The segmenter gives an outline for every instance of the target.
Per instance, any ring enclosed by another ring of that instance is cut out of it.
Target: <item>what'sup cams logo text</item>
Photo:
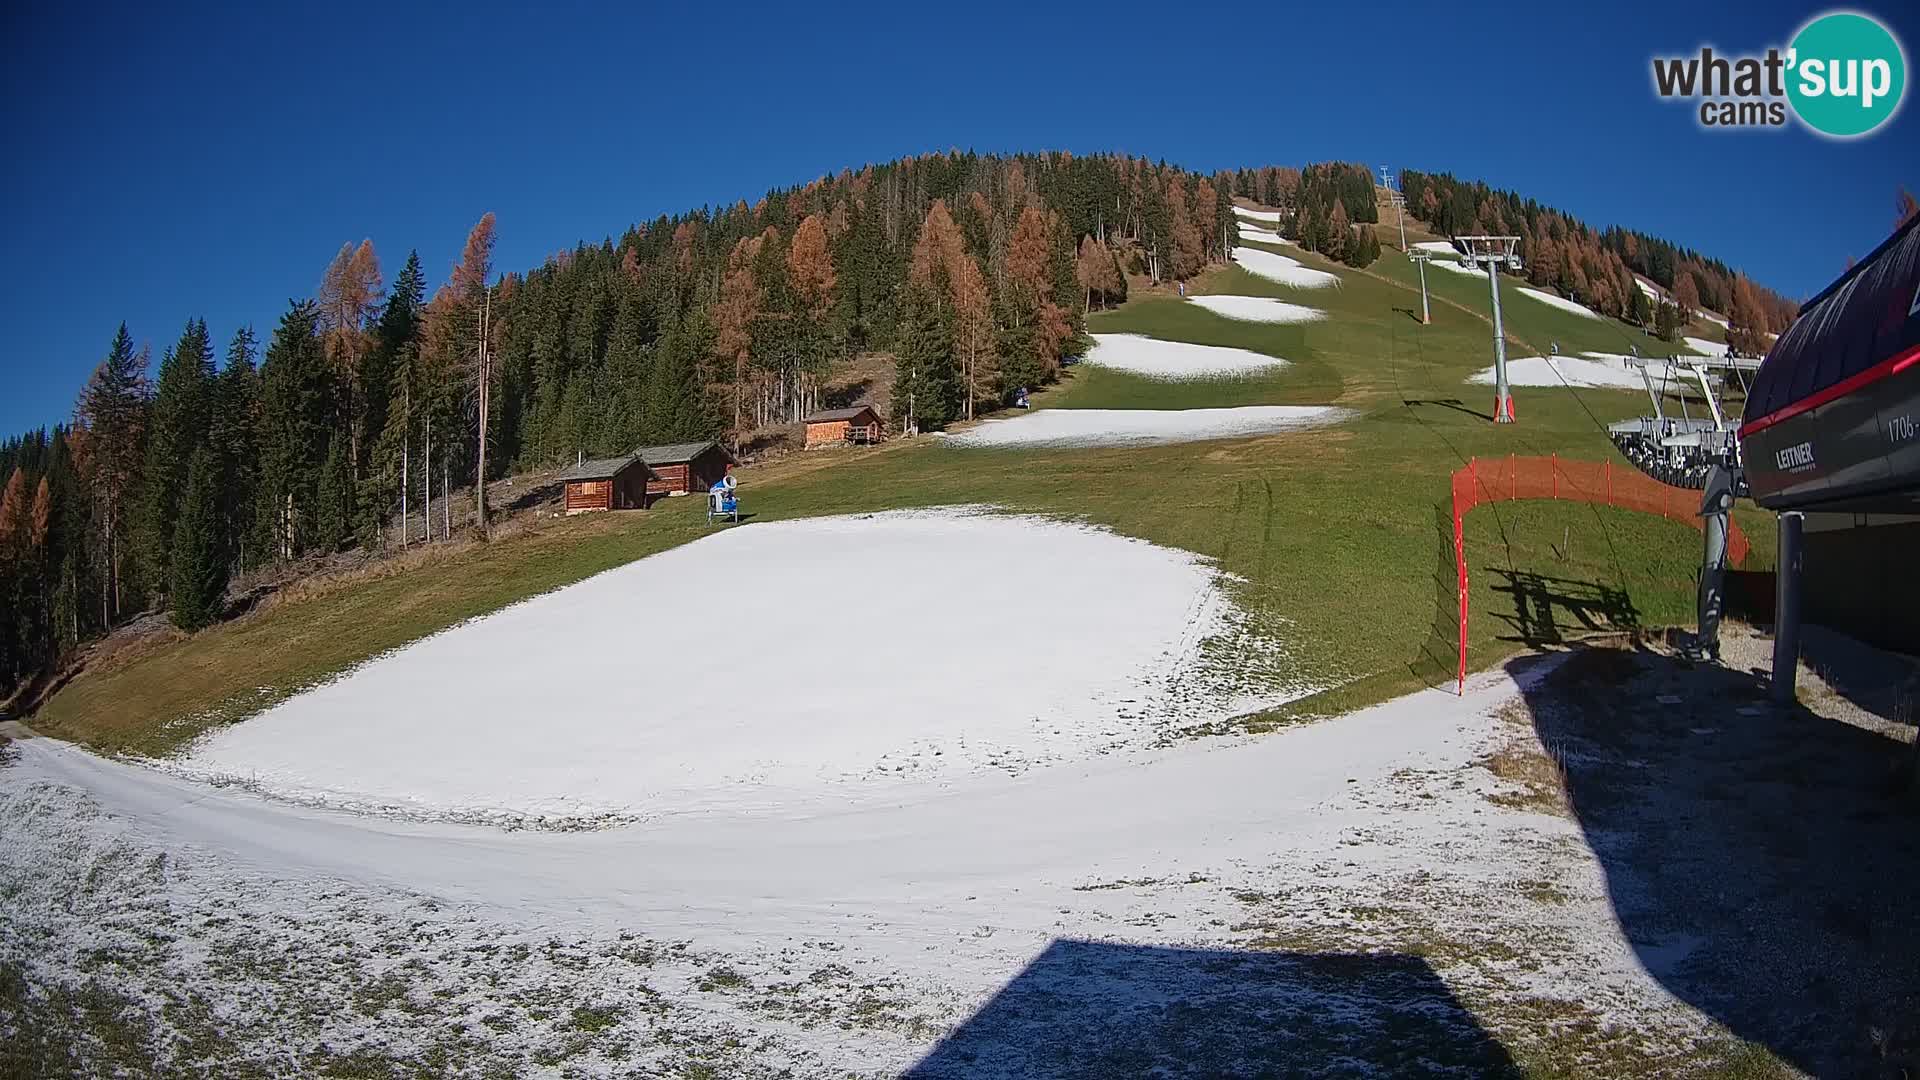
[[[1704,46],[1696,55],[1656,57],[1652,60],[1653,87],[1660,98],[1697,101],[1697,123],[1711,129],[1783,128],[1791,115],[1816,133],[1837,139],[1864,136],[1882,127],[1897,113],[1905,93],[1906,59],[1901,43],[1878,19],[1846,10],[1818,16],[1801,28],[1784,50],[1774,46],[1761,55],[1727,56]]]

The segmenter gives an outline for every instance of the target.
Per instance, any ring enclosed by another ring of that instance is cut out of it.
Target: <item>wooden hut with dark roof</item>
[[[559,474],[557,479],[565,485],[565,508],[568,515],[593,511],[644,508],[649,487],[649,470],[638,454],[611,458],[584,460]]]
[[[724,477],[735,458],[716,442],[704,441],[644,447],[637,451],[636,457],[645,464],[650,474],[645,488],[649,496],[686,494],[692,492],[704,492]]]

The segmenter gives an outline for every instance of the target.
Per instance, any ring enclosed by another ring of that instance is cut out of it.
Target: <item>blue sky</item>
[[[1559,4],[1536,1],[1464,11],[1438,5],[1065,5],[1051,12],[1028,5],[502,5],[171,5],[7,5],[4,27],[0,258],[0,434],[62,419],[121,319],[158,354],[191,316],[205,317],[219,342],[249,322],[265,337],[289,297],[309,295],[341,243],[372,237],[390,278],[415,247],[438,285],[471,224],[488,209],[499,215],[498,268],[525,269],[557,250],[665,212],[745,197],[868,161],[951,147],[1133,152],[1201,169],[1343,158],[1486,178],[1597,223],[1628,224],[1718,256],[1792,296],[1810,295],[1887,234],[1898,184],[1920,187],[1920,112],[1911,103],[1873,138],[1839,144],[1800,131],[1730,134],[1701,131],[1687,108],[1653,98],[1650,56],[1779,46],[1822,5],[1648,3]],[[1908,4],[1866,4],[1905,41],[1910,61],[1920,46],[1920,15]]]

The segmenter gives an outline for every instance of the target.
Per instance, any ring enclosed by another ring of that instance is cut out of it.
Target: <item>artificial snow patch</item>
[[[1226,295],[1190,296],[1189,301],[1224,317],[1244,321],[1272,323],[1300,323],[1326,319],[1326,312],[1319,309],[1269,298]]]
[[[1235,263],[1252,273],[1284,285],[1300,288],[1321,288],[1338,285],[1341,281],[1336,275],[1308,268],[1297,260],[1276,253],[1254,248],[1236,247],[1233,256]]]
[[[1453,243],[1449,241],[1428,241],[1413,243],[1413,248],[1430,252],[1436,255],[1444,256],[1449,255],[1457,257],[1460,253]]]
[[[946,441],[963,447],[1095,447],[1178,443],[1251,436],[1337,424],[1350,416],[1349,410],[1325,406],[1252,406],[1248,407],[1166,410],[1051,409],[1016,418],[988,421],[966,431],[943,436]]]
[[[1663,299],[1663,295],[1658,288],[1636,274],[1634,280],[1641,293],[1651,300],[1658,301]]]
[[[1169,724],[1213,721],[1292,692],[1242,694],[1236,672],[1210,673],[1202,645],[1229,630],[1234,616],[1206,559],[1079,524],[952,509],[753,524],[726,530],[495,613],[397,651],[197,744],[179,768],[194,778],[229,779],[292,801],[416,817],[546,824],[601,823],[723,807],[859,802],[984,771],[1011,772],[1151,744]],[[967,602],[942,603],[959,586]]]
[[[1643,970],[1615,915],[1606,877],[1574,821],[1490,802],[1500,783],[1476,763],[1515,737],[1495,709],[1536,688],[1549,661],[1513,676],[1500,669],[1468,679],[1465,697],[1433,689],[1354,714],[1245,739],[1214,737],[1012,778],[986,771],[894,801],[808,813],[768,812],[752,787],[721,793],[699,812],[573,835],[363,818],[276,803],[103,759],[50,739],[21,741],[0,792],[0,966],[17,974],[24,1017],[62,1015],[74,999],[108,1008],[136,1048],[76,1046],[82,1071],[111,1072],[109,1053],[172,1075],[314,1074],[352,1053],[428,1075],[894,1076],[939,1053],[943,1075],[989,1078],[1060,1074],[1061,1047],[1123,1047],[1122,1075],[1295,1075],[1324,1071],[1329,1047],[1356,1046],[1355,1071],[1400,1061],[1412,1012],[1459,1010],[1450,994],[1336,965],[1331,986],[1274,943],[1298,938],[1328,952],[1395,955],[1411,940],[1439,942],[1460,955],[1438,973],[1482,1002],[1519,1002],[1530,1024],[1544,999],[1587,1010],[1603,1027],[1688,1046],[1714,1032]],[[907,723],[926,700],[965,698],[1086,646],[1069,640],[1002,669],[975,671],[885,708],[882,720]],[[699,668],[742,674],[769,645],[756,620],[822,584],[791,579],[758,599],[750,654]],[[1316,1009],[1357,1040],[1294,1039],[1301,1008]],[[892,626],[845,644],[850,683],[870,674],[873,637],[911,632]],[[848,613],[901,580],[834,586]],[[1027,588],[1077,569],[1065,559],[1020,573]],[[1087,963],[1066,970],[1043,963],[1065,939]],[[728,723],[728,689],[715,686],[703,721]],[[544,718],[531,717],[502,741],[535,746]],[[1513,901],[1545,882],[1558,893],[1551,905]],[[1002,612],[1008,625],[1035,613],[1025,600]],[[1525,1031],[1488,1022],[1497,1038]]]
[[[1718,342],[1691,336],[1683,337],[1686,344],[1698,352],[1708,356],[1717,357],[1726,357],[1729,346],[1724,342]]]
[[[1233,209],[1235,214],[1243,218],[1277,224],[1282,220],[1282,213],[1277,211],[1267,211],[1257,210],[1235,205]]]
[[[1541,302],[1565,311],[1588,318],[1597,319],[1602,318],[1599,314],[1575,301],[1550,293],[1527,287],[1520,287],[1520,292]]]
[[[1094,347],[1084,359],[1085,363],[1165,380],[1182,380],[1241,376],[1287,367],[1287,360],[1244,349],[1161,340],[1134,334],[1095,334]]]
[[[1293,243],[1275,232],[1242,223],[1238,229],[1238,235],[1244,241],[1278,245],[1284,245]]]
[[[1442,256],[1429,261],[1430,266],[1435,267],[1470,276],[1484,276],[1484,271],[1464,264],[1456,258],[1449,258]],[[1458,252],[1451,252],[1458,257]]]
[[[1644,389],[1644,384],[1639,370],[1627,362],[1632,358],[1626,355],[1590,352],[1575,356],[1564,355],[1556,357],[1531,356],[1509,359],[1507,367],[1509,385],[1531,387],[1551,387],[1570,386],[1580,388],[1625,389]],[[1488,367],[1469,377],[1469,383],[1493,385],[1496,381],[1494,368]]]

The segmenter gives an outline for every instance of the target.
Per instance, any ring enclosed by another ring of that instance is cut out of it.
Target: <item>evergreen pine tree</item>
[[[98,519],[89,537],[97,542],[98,564],[101,569],[100,626],[103,630],[117,623],[131,591],[126,580],[127,526],[136,505],[148,418],[148,385],[145,374],[147,357],[144,351],[136,353],[126,323],[120,324],[107,356],[96,370],[82,394],[77,416],[88,432],[92,458],[91,485],[99,503]]]
[[[259,460],[258,426],[260,403],[260,386],[254,359],[254,334],[248,326],[235,333],[229,348],[225,366],[214,382],[208,440],[217,458],[219,498],[217,520],[218,545],[229,567],[250,567],[262,562],[271,546],[269,541],[259,536],[255,524]]]
[[[177,512],[192,448],[204,440],[210,416],[213,359],[205,322],[190,319],[177,344],[164,354],[155,384],[142,480],[142,497],[136,522],[142,578],[149,591],[166,591],[171,580],[169,561]]]
[[[327,438],[327,449],[315,485],[312,522],[312,541],[323,553],[337,550],[352,532],[352,487],[347,458],[341,447],[341,439],[335,434]]]
[[[1631,294],[1630,307],[1631,321],[1640,326],[1647,326],[1652,316],[1651,303],[1645,291],[1636,285]]]
[[[642,443],[660,444],[712,438],[716,433],[717,425],[703,404],[698,385],[698,359],[710,351],[710,336],[703,316],[695,312],[671,326],[661,340],[647,374]]]
[[[1678,311],[1672,303],[1662,300],[1658,306],[1655,319],[1655,332],[1657,337],[1664,341],[1673,341],[1677,338],[1678,323]]]
[[[1366,268],[1379,256],[1380,246],[1376,233],[1371,225],[1364,224],[1359,227],[1357,235],[1349,245],[1346,263],[1357,268]]]
[[[309,542],[316,486],[330,431],[337,427],[330,407],[335,400],[318,334],[319,314],[311,301],[293,301],[277,327],[261,368],[260,474],[257,509],[277,558],[295,557]]]
[[[1353,241],[1350,219],[1343,200],[1336,198],[1327,217],[1325,235],[1319,250],[1330,258],[1339,261],[1347,261]]]
[[[893,410],[901,428],[910,423],[920,430],[939,430],[958,416],[960,387],[954,357],[952,327],[943,307],[914,288],[910,294],[903,318],[897,352]],[[1003,377],[1011,380],[1022,376],[1021,364],[1031,365],[1032,347],[1002,341]]]
[[[218,620],[228,579],[228,561],[220,540],[220,462],[211,448],[203,443],[192,453],[173,531],[169,594],[171,618],[178,627],[191,632]]]
[[[427,407],[419,362],[422,311],[425,283],[417,251],[411,253],[394,281],[373,331],[373,345],[367,360],[368,370],[384,379],[385,389],[376,391],[368,384],[369,430],[373,432],[373,446],[365,472],[366,486],[359,500],[362,512],[355,528],[365,542],[377,542],[385,533],[381,526],[388,514],[398,509],[403,470],[408,484],[418,490],[420,438]],[[403,457],[410,470],[402,469]]]
[[[381,455],[390,414],[394,407],[395,367],[400,363],[403,351],[412,342],[414,322],[424,294],[424,278],[417,252],[410,252],[408,259],[397,277],[378,316],[372,320],[371,341],[359,373],[365,430],[368,434],[365,449],[366,460],[357,463],[362,476],[381,477],[386,471]]]

